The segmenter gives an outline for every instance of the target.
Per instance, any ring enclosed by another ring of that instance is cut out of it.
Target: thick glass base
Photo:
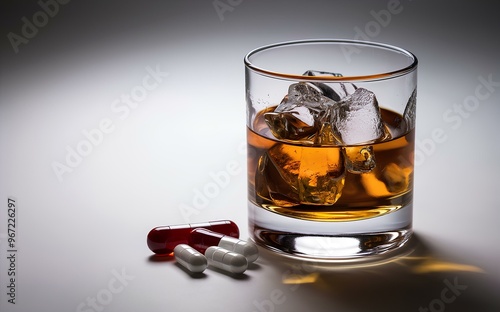
[[[405,244],[412,235],[412,203],[395,211],[381,216],[357,221],[331,222],[321,222],[297,219],[288,217],[269,211],[249,202],[248,206],[249,212],[249,226],[251,238],[259,245],[287,256],[302,259],[333,261],[352,260],[363,260],[370,257],[392,252]]]

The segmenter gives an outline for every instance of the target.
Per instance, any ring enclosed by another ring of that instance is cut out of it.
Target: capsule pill
[[[208,264],[212,266],[231,273],[238,274],[242,273],[246,270],[248,266],[248,262],[246,258],[242,255],[225,249],[221,247],[215,246],[211,246],[206,249],[205,256],[208,260]]]
[[[254,262],[258,257],[258,249],[256,245],[250,242],[248,242],[226,235],[202,228],[198,228],[191,231],[188,241],[188,244],[200,252],[205,253],[206,249],[211,246],[218,246],[230,251],[243,255],[247,260],[249,262]]]
[[[205,256],[190,246],[185,244],[178,244],[174,249],[174,255],[177,262],[190,271],[194,273],[201,273],[206,269],[208,264],[207,259]]]
[[[180,244],[187,244],[189,235],[192,230],[198,228],[204,228],[233,237],[238,238],[239,236],[239,230],[237,225],[233,222],[229,220],[222,220],[218,221],[213,221],[201,223],[186,224],[182,225],[163,226],[155,227],[148,233],[147,240],[147,244],[150,250],[159,255],[166,255],[172,253],[175,247]]]

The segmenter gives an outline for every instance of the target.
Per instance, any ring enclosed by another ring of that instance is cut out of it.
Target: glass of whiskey
[[[412,233],[412,216],[417,73],[417,58],[409,51],[385,44],[350,40],[306,40],[279,43],[258,48],[248,53],[244,58],[246,83],[248,186],[248,211],[250,235],[257,244],[288,256],[304,259],[349,260],[384,254],[397,249],[408,241]]]

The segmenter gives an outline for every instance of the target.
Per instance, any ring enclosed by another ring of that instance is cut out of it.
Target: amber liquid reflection
[[[264,114],[275,109],[271,108],[257,113],[252,130],[247,127],[249,200],[262,208],[290,217],[307,220],[322,221],[353,221],[379,216],[396,210],[410,203],[412,199],[414,138],[415,134],[414,128],[404,133],[405,124],[400,114],[381,108],[381,115],[389,134],[386,139],[369,145],[351,146],[325,146],[305,145],[298,142],[283,142],[274,139],[264,119]]]

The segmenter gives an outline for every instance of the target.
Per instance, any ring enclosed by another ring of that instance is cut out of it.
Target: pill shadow
[[[248,264],[248,269],[246,270],[257,271],[262,269],[262,266],[261,265],[254,262]]]
[[[148,261],[151,262],[157,263],[160,262],[170,262],[175,261],[175,257],[173,256],[173,252],[172,254],[166,255],[160,255],[154,254],[148,257]]]

